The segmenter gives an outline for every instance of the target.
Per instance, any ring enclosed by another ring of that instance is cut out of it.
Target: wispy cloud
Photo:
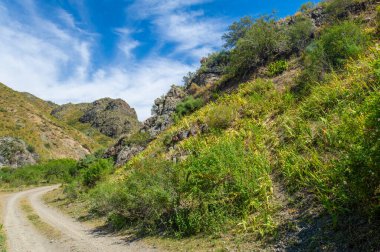
[[[221,37],[227,24],[222,19],[206,17],[203,11],[190,9],[198,5],[204,4],[212,0],[191,0],[187,1],[175,0],[136,0],[127,10],[128,14],[137,13],[134,18],[141,19],[148,19],[152,24],[157,35],[163,43],[169,42],[177,44],[172,53],[181,53],[191,57],[196,60],[208,54],[221,46]]]
[[[184,74],[195,69],[195,64],[199,58],[215,48],[218,44],[223,24],[220,20],[206,18],[202,12],[188,9],[189,7],[206,2],[205,0],[176,1],[172,0],[161,1],[145,0],[133,3],[129,11],[135,8],[146,8],[138,18],[143,19],[149,17],[158,38],[163,43],[175,43],[172,54],[190,55],[195,63],[183,63],[180,57],[172,57],[158,53],[151,53],[141,60],[134,57],[134,50],[140,46],[141,42],[133,38],[135,30],[128,27],[113,29],[119,36],[117,47],[124,60],[116,59],[100,65],[94,65],[93,60],[98,41],[100,35],[80,29],[74,16],[62,9],[56,8],[57,16],[61,23],[56,23],[39,12],[38,6],[34,0],[26,0],[25,5],[13,6],[0,3],[0,81],[19,91],[27,91],[47,100],[51,100],[58,103],[77,102],[87,102],[104,97],[123,98],[132,106],[135,107],[141,120],[146,119],[150,114],[150,110],[154,99],[167,91],[172,84],[179,84]],[[18,15],[19,11],[26,13],[22,17]],[[86,11],[82,4],[82,13]]]

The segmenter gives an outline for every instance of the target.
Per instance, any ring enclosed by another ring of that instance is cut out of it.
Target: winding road
[[[59,187],[57,186],[48,186],[33,189],[8,195],[1,198],[4,207],[3,212],[3,224],[7,239],[9,252],[67,252],[75,251],[82,252],[97,251],[106,252],[129,251],[158,251],[150,247],[140,241],[132,242],[126,242],[123,238],[97,232],[93,229],[65,215],[58,210],[45,204],[40,198],[46,193]],[[40,218],[44,222],[56,230],[60,233],[59,238],[51,240],[36,229],[34,225],[29,221],[20,205],[20,200],[25,198],[28,199],[33,210]]]

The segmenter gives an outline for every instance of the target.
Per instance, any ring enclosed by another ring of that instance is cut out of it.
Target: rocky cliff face
[[[152,108],[152,116],[145,121],[143,126],[141,130],[143,132],[147,132],[153,137],[160,133],[162,131],[169,127],[173,122],[172,115],[175,111],[176,107],[186,96],[186,92],[180,87],[173,85],[166,95],[165,95],[160,98],[156,99]]]
[[[135,110],[129,106],[126,102],[120,99],[115,99],[105,98],[93,102],[89,110],[88,110],[78,119],[82,123],[90,123],[92,127],[97,128],[100,132],[109,137],[116,138],[124,134],[130,133],[137,129],[140,125]]]
[[[141,127],[141,123],[137,120],[137,115],[134,109],[130,107],[128,103],[121,99],[104,98],[93,102],[94,103],[70,104],[66,104],[54,109],[51,114],[55,117],[58,118],[79,129],[86,132],[90,132],[91,131],[83,126],[86,124],[107,137],[117,138],[124,134],[129,134],[137,130]],[[92,134],[96,134],[93,131]]]
[[[35,164],[38,160],[38,155],[34,152],[33,147],[29,146],[23,141],[19,139],[11,137],[0,137],[0,167],[11,167],[15,168],[30,164]]]
[[[109,158],[113,157],[117,166],[122,166],[137,154],[144,150],[149,141],[153,139],[161,132],[173,124],[173,115],[179,102],[181,102],[187,95],[183,88],[173,85],[166,95],[165,95],[160,98],[156,99],[152,108],[152,116],[146,120],[137,134],[128,136],[122,138],[114,145],[106,151],[105,157]],[[136,137],[136,135],[140,135],[138,141],[131,139]]]

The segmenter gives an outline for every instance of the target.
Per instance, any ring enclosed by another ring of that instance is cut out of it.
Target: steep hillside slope
[[[279,22],[269,17],[253,20],[247,30],[228,52],[227,61],[213,58],[218,63],[227,64],[222,78],[204,91],[202,87],[193,85],[197,95],[207,94],[207,104],[200,108],[194,99],[186,99],[176,107],[174,124],[156,136],[143,151],[133,153],[125,166],[109,177],[105,176],[91,185],[90,195],[92,212],[107,216],[109,224],[115,228],[132,228],[140,234],[154,234],[184,237],[200,234],[216,234],[236,245],[243,240],[247,251],[260,250],[253,243],[273,251],[376,251],[380,249],[379,227],[380,149],[379,143],[380,91],[380,50],[379,46],[380,12],[378,1],[354,0],[328,0],[313,8],[303,7],[302,12]],[[122,144],[130,144],[127,138]],[[236,246],[232,250],[242,250]]]
[[[94,103],[67,104],[56,107],[51,114],[69,125],[77,129],[97,142],[104,146],[108,146],[116,138],[118,138],[123,135],[127,135],[135,132],[141,125],[137,118],[137,115],[134,109],[129,106],[126,102],[120,99],[115,99],[105,98],[92,102]]]
[[[42,100],[29,94],[17,92],[0,83],[0,137],[14,137],[19,138],[24,141],[35,150],[42,160],[56,158],[71,158],[78,159],[101,147],[96,142],[75,129],[66,125],[50,115],[51,110],[58,106]]]

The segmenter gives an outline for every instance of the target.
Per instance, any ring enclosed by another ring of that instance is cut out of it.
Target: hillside
[[[76,189],[90,196],[90,212],[106,216],[109,225],[116,229],[131,228],[139,234],[179,237],[202,235],[214,235],[234,249],[243,250],[305,251],[322,249],[328,251],[375,251],[380,248],[378,232],[379,226],[379,190],[380,184],[379,113],[380,53],[379,48],[380,10],[375,1],[350,1],[330,0],[316,6],[306,5],[294,16],[278,21],[270,17],[251,19],[244,32],[235,29],[243,24],[232,26],[226,36],[228,50],[215,53],[202,60],[202,67],[195,73],[189,75],[184,89],[189,96],[180,99],[171,114],[174,120],[159,131],[150,143],[144,142],[141,148],[135,147],[136,136],[124,139],[118,148],[123,151],[123,145],[130,150],[126,165],[113,172],[105,169],[102,176],[89,184],[79,177],[80,186]],[[89,164],[88,173],[95,172],[93,165]],[[231,41],[237,34],[242,37]]]
[[[39,155],[42,160],[62,158],[69,158],[78,159],[101,147],[99,144],[87,136],[50,115],[50,113],[57,105],[42,100],[30,94],[17,92],[0,83],[0,137],[14,137],[19,138],[27,143]]]
[[[56,107],[52,110],[51,115],[80,131],[84,134],[103,146],[108,147],[116,139],[123,135],[133,134],[140,126],[135,110],[129,106],[126,102],[120,99],[103,98],[92,103],[70,104],[66,104]]]
[[[316,5],[307,2],[292,16],[280,20],[271,15],[257,18],[245,17],[231,24],[223,37],[224,48],[203,58],[199,70],[184,77],[185,86],[172,86],[167,94],[155,100],[151,117],[142,124],[127,123],[113,112],[124,107],[125,116],[134,117],[135,113],[121,100],[102,99],[91,104],[65,105],[60,107],[40,101],[45,111],[40,120],[61,120],[102,142],[100,134],[115,138],[120,136],[119,140],[104,153],[89,155],[75,163],[59,160],[49,165],[30,166],[16,171],[0,170],[0,181],[10,186],[37,183],[43,178],[49,182],[63,182],[63,187],[47,196],[52,204],[83,220],[92,220],[102,224],[101,231],[119,234],[127,241],[153,241],[154,246],[169,251],[380,251],[380,4],[379,0],[325,0]],[[9,94],[3,97],[13,103],[18,99],[22,99],[11,111],[13,117],[22,111],[24,117],[30,105],[24,95],[5,89]],[[60,174],[51,176],[52,168],[61,162]],[[21,132],[16,116],[11,132]],[[128,125],[126,132],[120,131],[119,125]],[[11,119],[7,107],[0,110]],[[117,123],[113,128],[108,118],[114,118]],[[35,174],[31,183],[25,174]],[[52,109],[55,118],[44,113]]]

